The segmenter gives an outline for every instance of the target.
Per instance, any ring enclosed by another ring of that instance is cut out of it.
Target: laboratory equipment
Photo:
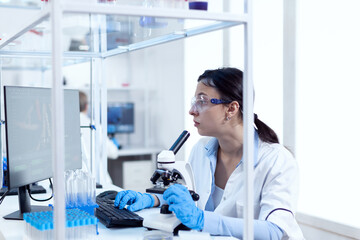
[[[195,191],[195,182],[191,166],[188,162],[182,161],[175,161],[175,155],[191,134],[185,129],[169,150],[164,150],[158,155],[157,162],[157,168],[150,179],[155,186],[152,188],[146,189],[146,192],[150,193],[163,194],[166,189],[173,184],[182,184],[188,189],[194,201],[199,200],[199,195]],[[161,207],[160,213],[144,219],[143,226],[149,228],[162,230],[168,232],[172,232],[181,224],[180,220],[176,218],[175,214],[168,210],[169,205],[165,204]]]
[[[143,218],[138,215],[137,214],[126,209],[120,209],[114,206],[114,200],[116,196],[117,192],[115,191],[107,191],[102,193],[97,196],[96,201],[99,206],[96,210],[95,214],[99,219],[107,228],[118,227],[142,227]]]
[[[133,133],[134,131],[134,103],[128,102],[116,102],[112,103],[108,103],[107,113],[108,119],[108,134],[125,133]]]
[[[96,203],[96,187],[95,178],[90,175],[90,173],[80,169],[74,170],[67,170],[65,173],[65,204],[67,209],[76,208],[80,209],[94,215],[95,208],[99,206]]]
[[[30,206],[30,199],[28,193],[28,185],[52,177],[52,138],[51,89],[47,88],[24,87],[4,86],[5,120],[7,160],[7,174],[6,185],[9,189],[18,188],[18,192],[19,210],[4,217],[6,219],[21,219],[24,212],[42,211],[49,208],[41,206]],[[79,94],[77,90],[64,90],[64,106],[65,154],[65,169],[80,169],[82,164],[81,153],[80,127],[79,104]]]
[[[65,223],[65,233],[66,239],[95,239],[97,232],[97,227],[98,219],[90,214],[86,212],[79,209],[67,209],[65,213],[66,222]],[[24,213],[24,220],[26,223],[26,236],[31,239],[54,239],[54,235],[53,231],[54,227],[53,215],[53,211],[46,211],[44,212],[40,212]]]

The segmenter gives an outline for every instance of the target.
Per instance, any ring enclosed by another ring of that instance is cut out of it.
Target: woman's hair
[[[79,92],[79,100],[80,112],[84,112],[82,111],[86,110],[87,104],[88,106],[88,101],[87,96],[84,92],[80,91]]]
[[[243,73],[240,69],[233,68],[227,67],[229,68],[221,68],[213,70],[206,70],[203,74],[198,77],[198,82],[201,82],[207,86],[215,88],[219,93],[222,100],[231,101],[237,101],[240,106],[239,115],[242,120],[243,106]],[[274,131],[268,126],[264,122],[260,121],[255,113],[254,116],[254,123],[257,128],[260,139],[265,142],[272,143],[279,143],[278,137]]]

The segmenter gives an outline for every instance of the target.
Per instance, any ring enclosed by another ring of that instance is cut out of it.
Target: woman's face
[[[195,95],[193,99],[189,114],[193,116],[194,125],[198,130],[199,134],[203,136],[217,136],[219,132],[221,126],[224,122],[226,112],[226,106],[223,104],[214,104],[209,101],[213,98],[220,99],[220,95],[215,88],[207,86],[200,82],[198,82],[196,90]]]

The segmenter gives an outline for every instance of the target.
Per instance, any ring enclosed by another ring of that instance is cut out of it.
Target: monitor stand
[[[28,191],[26,186],[21,186],[23,187],[19,187],[18,192],[19,210],[4,216],[4,219],[11,220],[23,220],[23,213],[33,212],[48,211],[52,210],[52,208],[48,206],[31,206],[30,203],[30,199]]]
[[[32,184],[30,186],[30,193],[33,194],[37,194],[46,193],[46,189],[40,185]],[[14,195],[18,195],[18,188],[14,188],[9,191],[8,190],[7,186],[6,188],[1,188],[0,191],[0,196],[1,196],[6,192],[8,191],[7,196]]]

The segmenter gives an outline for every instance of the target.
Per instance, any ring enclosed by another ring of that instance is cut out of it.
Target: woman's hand
[[[127,205],[129,205],[127,209],[131,211],[136,211],[141,210],[145,208],[149,208],[154,206],[155,201],[154,197],[150,194],[146,193],[142,193],[131,190],[125,190],[127,191],[122,191],[118,193],[115,199],[114,206],[120,208],[118,209],[122,209]]]
[[[170,187],[164,192],[163,196],[164,200],[166,200],[169,205],[169,210],[174,212],[177,218],[186,226],[192,229],[201,230],[204,225],[204,212],[195,206],[195,204],[188,190],[184,186],[179,184],[175,184]]]

